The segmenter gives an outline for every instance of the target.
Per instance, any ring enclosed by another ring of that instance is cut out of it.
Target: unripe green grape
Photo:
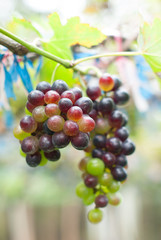
[[[87,167],[87,172],[94,176],[98,176],[103,174],[105,166],[102,160],[101,160],[97,158],[94,158],[90,160],[89,161],[87,164],[87,165],[86,169]]]
[[[81,198],[84,198],[91,195],[92,193],[93,195],[93,189],[89,188],[87,188],[83,182],[82,182],[78,184],[76,188],[76,195]]]
[[[110,128],[110,126],[107,119],[103,118],[98,118],[97,120],[96,118],[95,131],[95,132],[99,134],[103,134],[107,133]]]
[[[108,187],[108,188],[111,193],[115,193],[115,192],[119,191],[120,187],[120,182],[119,182],[115,180],[113,180],[109,186]]]
[[[109,193],[111,192],[107,193],[106,195],[108,199],[109,204],[116,206],[120,204],[122,201],[122,196],[119,192],[115,193]]]
[[[27,133],[22,130],[20,126],[21,125],[17,125],[13,130],[13,134],[15,137],[16,138],[20,140],[22,140],[27,137],[30,136],[30,133]]]
[[[97,208],[90,210],[88,214],[88,218],[91,223],[95,223],[95,224],[100,222],[102,220],[103,216],[103,214],[101,210]]]
[[[26,157],[26,155],[22,150],[20,147],[20,151],[19,151],[21,156],[24,157]]]
[[[83,198],[83,201],[84,205],[88,205],[87,206],[92,204],[93,202],[94,204],[95,198],[95,194],[90,194],[92,195],[89,195]]]
[[[41,155],[41,161],[39,165],[39,166],[43,166],[47,164],[48,161],[44,155],[44,152],[42,151],[40,151]]]
[[[25,113],[28,115],[32,116],[32,114],[25,106]]]
[[[86,171],[87,162],[91,159],[88,157],[83,157],[85,158],[81,159],[78,165],[79,169],[82,171]]]
[[[99,183],[104,186],[108,186],[112,183],[113,179],[112,175],[110,174],[112,173],[109,173],[105,172],[104,174],[99,177]]]
[[[44,122],[47,118],[46,114],[45,113],[45,106],[39,106],[33,109],[35,110],[32,111],[32,115],[36,122]]]

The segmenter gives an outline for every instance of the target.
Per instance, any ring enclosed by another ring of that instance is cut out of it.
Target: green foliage
[[[142,54],[151,67],[154,72],[161,80],[161,19],[157,18],[156,18],[151,25],[147,23],[144,23],[143,27],[141,28],[140,33],[138,38],[138,42],[139,46],[143,52],[143,54]]]

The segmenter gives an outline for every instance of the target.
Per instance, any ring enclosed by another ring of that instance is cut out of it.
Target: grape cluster
[[[99,86],[93,85],[89,85],[87,89],[87,95],[93,102],[93,109],[89,112],[89,116],[95,120],[95,128],[91,133],[91,141],[88,147],[85,149],[87,156],[80,161],[79,167],[82,172],[82,177],[83,181],[76,187],[76,193],[83,201],[85,205],[95,204],[95,208],[89,211],[88,216],[89,221],[93,223],[97,223],[101,221],[103,217],[102,211],[99,209],[107,206],[108,204],[117,205],[121,202],[121,197],[119,192],[120,186],[127,178],[127,156],[131,154],[135,151],[135,146],[133,142],[128,139],[129,135],[129,130],[125,127],[128,121],[127,117],[123,112],[119,110],[117,106],[120,106],[126,103],[129,99],[129,94],[121,88],[121,82],[117,77],[113,77],[106,73],[99,80]],[[101,89],[103,93],[101,96]]]
[[[36,89],[29,93],[26,107],[28,114],[22,118],[19,125],[14,130],[14,136],[20,140],[22,154],[25,155],[27,164],[32,167],[41,166],[46,164],[47,160],[52,161],[56,161],[60,159],[60,149],[66,147],[71,142],[72,146],[77,149],[80,150],[87,148],[90,140],[89,133],[95,128],[95,121],[89,115],[93,108],[93,103],[90,98],[82,96],[82,91],[77,87],[70,89],[64,80],[56,80],[52,86],[48,83],[44,81],[39,83],[36,88]]]

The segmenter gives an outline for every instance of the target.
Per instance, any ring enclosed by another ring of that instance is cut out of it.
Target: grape
[[[125,104],[129,99],[130,98],[128,93],[126,91],[119,89],[120,90],[116,90],[114,93],[114,102],[119,105]]]
[[[51,117],[50,117],[47,122],[47,125],[50,130],[55,132],[59,132],[59,131],[63,130],[64,122],[65,124],[64,118],[58,115],[56,115]]]
[[[120,128],[115,131],[115,137],[119,138],[121,141],[124,141],[128,138],[129,134],[129,130],[128,132],[127,128],[123,127]]]
[[[108,150],[109,151],[112,153],[116,153],[116,154],[120,152],[121,152],[122,148],[122,143],[118,138],[114,137],[106,139],[106,147]]]
[[[111,173],[104,172],[103,175],[102,174],[99,178],[99,183],[104,186],[107,186],[108,188],[109,184],[110,186],[113,180],[113,178],[111,174]]]
[[[115,164],[117,165],[121,165],[119,166],[125,167],[127,164],[128,163],[125,155],[121,154],[121,155],[116,156],[116,159]]]
[[[36,86],[36,90],[38,90],[44,93],[44,94],[50,90],[51,90],[51,85],[47,82],[43,81],[37,84],[39,85]]]
[[[106,137],[103,135],[98,134],[96,135],[95,135],[93,139],[93,143],[96,148],[105,148],[106,146]]]
[[[103,153],[102,159],[106,167],[110,167],[114,165],[115,163],[115,159],[116,161],[115,155],[109,152],[108,152],[104,154]]]
[[[26,105],[27,110],[31,113],[32,113],[32,112],[35,107],[34,105],[29,102],[27,102]]]
[[[64,133],[68,136],[76,136],[79,132],[79,128],[76,122],[69,120],[67,120],[64,125],[64,129],[63,127]]]
[[[54,150],[50,152],[45,152],[44,154],[46,158],[50,161],[56,161],[60,159],[60,151],[58,150]]]
[[[114,81],[114,86],[112,90],[113,91],[117,90],[122,84],[120,80],[115,76],[112,77]]]
[[[108,121],[109,119],[109,124],[113,127],[120,128],[122,126],[123,122],[123,117],[122,112],[118,111],[119,110],[114,110],[109,116]]]
[[[105,166],[104,165],[103,161],[101,161],[101,160],[97,158],[92,158],[94,159],[89,160],[87,164],[87,172],[92,175],[95,176],[97,176],[103,174]]]
[[[68,85],[66,84],[67,83],[62,80],[57,80],[53,83],[52,88],[52,90],[54,90],[60,94],[60,95],[65,91],[69,89]]]
[[[49,129],[47,125],[47,121],[46,120],[43,124],[43,132],[49,135],[53,135],[54,132]]]
[[[84,114],[88,114],[92,109],[93,107],[93,103],[91,99],[87,97],[82,97],[80,98],[75,102],[75,106],[77,106],[81,108]]]
[[[106,97],[102,98],[103,99],[99,102],[98,109],[103,115],[104,115],[108,114],[114,110],[115,105],[112,99],[108,97]]]
[[[97,177],[93,176],[89,174],[85,176],[84,181],[85,185],[89,188],[95,188],[98,183],[98,181]]]
[[[118,191],[118,193],[110,193],[109,191],[106,195],[108,199],[109,203],[110,204],[116,206],[120,204],[122,199],[121,195]]]
[[[73,104],[71,100],[67,98],[62,98],[59,102],[59,108],[63,113],[67,113],[69,109],[73,106]]]
[[[68,90],[66,91],[65,91],[61,94],[61,98],[67,98],[71,100],[73,104],[75,101],[75,96],[73,92],[71,91],[73,90]]]
[[[78,135],[77,135],[73,137],[71,137],[71,142],[72,146],[78,150],[82,150],[86,148],[87,148],[87,147],[89,143],[89,137],[87,133],[79,132]]]
[[[45,134],[41,136],[39,140],[39,148],[45,152],[49,152],[53,150],[54,146],[52,142],[52,136],[50,135]]]
[[[29,103],[30,103],[35,106],[37,106],[44,105],[45,101],[44,103],[44,93],[38,90],[34,90],[30,92],[28,96],[28,99]]]
[[[93,190],[91,188],[87,188],[83,182],[82,182],[78,184],[76,188],[76,195],[81,198],[87,197],[88,196],[92,194],[93,194]]]
[[[20,126],[23,131],[28,133],[32,133],[36,130],[37,126],[37,124],[33,117],[29,116],[27,116],[27,115],[23,117],[20,122]]]
[[[95,194],[90,194],[92,195],[88,195],[88,196],[83,198],[83,201],[84,205],[88,205],[87,206],[92,204],[93,203],[94,203],[95,198]]]
[[[31,136],[26,138],[22,141],[21,146],[21,148],[24,153],[29,154],[33,154],[38,151],[39,146],[39,142],[37,138],[35,136]]]
[[[27,164],[31,167],[35,167],[39,165],[41,161],[41,154],[38,152],[35,153],[31,155],[27,154],[26,159]]]
[[[84,158],[80,160],[82,161],[80,161],[78,166],[81,171],[85,171],[86,169],[87,161],[88,163],[89,159],[88,157],[84,157]]]
[[[75,98],[75,102],[76,101],[80,98],[82,97],[82,93],[81,89],[77,88],[79,87],[75,87],[70,90],[74,93]]]
[[[54,103],[57,104],[59,102],[60,98],[60,97],[59,93],[55,92],[57,91],[51,90],[47,92],[46,93],[44,97],[44,100],[46,104]]]
[[[87,90],[86,91],[87,95],[90,99],[94,101],[95,100],[99,97],[101,96],[101,91],[99,87],[100,86],[96,86],[95,85],[91,86],[88,86]]]
[[[114,81],[112,77],[107,73],[106,73],[104,74],[103,74],[101,78],[99,80],[99,85],[101,89],[102,90],[107,92],[112,90],[114,86]]]
[[[109,191],[113,193],[117,192],[120,188],[120,182],[113,180],[109,186],[108,187]]]
[[[21,128],[20,125],[18,125],[13,129],[13,133],[15,137],[16,138],[20,140],[22,140],[30,135],[29,134],[29,133],[24,132]]]
[[[60,110],[57,104],[52,103],[45,106],[45,113],[47,117],[52,117],[54,115],[60,115]]]
[[[93,103],[93,110],[94,108],[97,112],[98,110],[98,108],[99,102],[95,101]]]
[[[92,109],[89,113],[89,115],[92,119],[96,120],[98,115],[98,112],[94,109]]]
[[[44,152],[42,151],[40,151],[41,155],[41,161],[39,165],[39,166],[43,166],[47,164],[48,160],[47,159],[44,155]]]
[[[107,119],[101,118],[97,118],[95,124],[96,124],[95,127],[95,132],[99,134],[104,134],[108,132],[109,129],[110,131],[110,127]]]
[[[67,115],[68,119],[73,121],[77,121],[76,122],[80,120],[83,114],[83,112],[81,108],[77,106],[73,106],[68,110]]]
[[[103,216],[102,211],[100,209],[96,208],[97,209],[93,209],[89,211],[88,216],[88,220],[92,223],[98,223],[102,220]]]
[[[45,107],[43,106],[39,106],[35,108],[34,109],[32,113],[32,115],[36,122],[44,122],[47,118],[46,114],[45,113]]]
[[[93,149],[92,154],[93,159],[94,158],[98,158],[102,159],[103,154],[104,152],[100,149]]]
[[[57,132],[53,134],[52,139],[53,145],[57,148],[62,148],[66,147],[69,143],[70,142],[70,138],[66,135],[65,134],[62,130],[61,132]]]
[[[115,166],[117,167],[114,167],[111,171],[113,178],[118,181],[123,181],[127,178],[127,174],[125,169],[124,168],[120,166]]]
[[[84,133],[89,132],[90,132],[94,129],[95,125],[95,122],[92,118],[85,114],[83,114],[82,118],[77,122],[79,127],[79,130],[82,132],[86,132]]]
[[[127,118],[126,114],[122,113],[122,119],[123,117],[122,126],[125,126],[128,122],[128,116]]]
[[[99,195],[95,198],[95,203],[97,208],[102,208],[106,206],[107,206],[108,202],[108,200],[106,196],[106,195],[101,194]]]
[[[135,151],[135,147],[134,143],[130,140],[126,140],[124,143],[123,141],[122,152],[124,155],[130,155]]]

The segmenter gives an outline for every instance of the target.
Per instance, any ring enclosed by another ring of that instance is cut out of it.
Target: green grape
[[[87,172],[94,176],[98,176],[103,174],[105,166],[104,165],[103,161],[97,158],[94,158],[90,160],[89,161],[87,164]]]
[[[83,182],[82,182],[78,184],[76,188],[76,195],[81,198],[84,198],[91,195],[92,193],[93,195],[93,189],[89,188],[87,188]]]
[[[91,205],[95,200],[95,194],[90,194],[92,195],[89,195],[83,198],[83,201],[84,205]]]
[[[21,156],[24,157],[26,157],[26,155],[22,150],[20,147],[20,151],[19,151]]]
[[[88,214],[88,218],[91,223],[98,223],[102,220],[103,216],[103,214],[101,210],[97,208],[90,210]]]
[[[20,140],[22,140],[27,137],[30,136],[30,133],[27,133],[22,130],[20,126],[21,125],[17,125],[13,130],[13,134],[15,137],[16,138]]]
[[[108,199],[109,204],[116,206],[120,204],[122,200],[122,196],[119,192],[115,193],[111,193],[109,191],[106,195]]]
[[[42,151],[40,151],[41,155],[41,161],[39,165],[39,166],[43,166],[47,164],[48,161],[44,155],[44,152]]]
[[[97,179],[99,179],[99,183],[104,186],[108,186],[112,183],[113,179],[113,178],[111,174],[111,173],[106,172]]]
[[[113,180],[110,185],[111,186],[108,186],[109,191],[112,193],[113,193],[117,192],[120,188],[120,182]]]
[[[26,115],[28,115],[32,116],[32,112],[30,112],[25,106],[25,111]]]

